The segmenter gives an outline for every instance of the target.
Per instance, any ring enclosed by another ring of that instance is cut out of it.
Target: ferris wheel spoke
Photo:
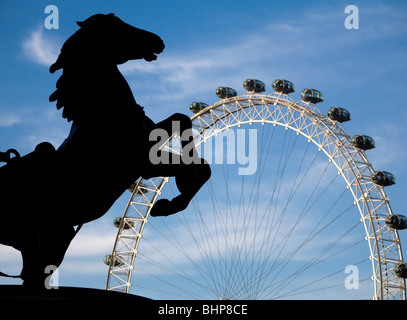
[[[343,273],[343,269],[339,269],[325,276],[318,279],[314,279],[311,281],[302,285],[282,294],[279,292],[277,292],[281,295],[275,296],[277,295],[273,296],[273,299],[279,299],[284,298],[295,295],[300,295],[305,293],[318,291],[330,288],[335,287],[343,286],[343,281],[342,283],[329,286],[326,286],[314,289],[303,291],[298,292],[298,291],[307,287],[311,287],[317,283],[318,282],[325,280],[341,273]],[[357,266],[369,260],[370,259],[365,259],[353,264]],[[364,281],[369,280],[367,279],[362,279],[361,282]],[[287,280],[288,279],[285,279],[280,282],[283,282]]]
[[[263,286],[256,292],[261,294],[268,299],[274,299],[276,298],[273,292],[281,293],[284,289],[286,287],[293,281],[300,276],[306,271],[319,263],[323,263],[322,262],[327,259],[322,260],[318,260],[319,255],[314,258],[312,262],[308,263],[282,278],[277,278],[277,275],[269,281],[269,283],[262,281]],[[293,257],[291,254],[284,258],[279,265],[279,269],[278,273],[282,272]],[[276,266],[271,270],[269,270],[269,273],[265,272],[265,276],[269,276],[271,272],[276,271]],[[316,283],[326,277],[321,277],[316,279],[312,280],[312,283]],[[353,243],[348,249],[355,245]],[[331,256],[334,256],[339,253],[336,253]],[[343,272],[343,269],[340,270]]]
[[[222,274],[221,270],[222,266],[215,263],[215,255],[222,257],[219,241],[214,240],[211,230],[208,227],[208,221],[204,219],[199,206],[194,199],[192,202],[199,222],[192,226],[190,225],[188,215],[187,215],[182,220],[180,216],[175,216],[180,222],[185,232],[189,234],[191,242],[192,240],[198,249],[197,251],[204,266],[197,267],[204,279],[212,280],[212,286],[216,287],[217,292],[220,292],[219,286],[222,287],[221,283],[225,281],[222,280]],[[172,234],[171,227],[166,225],[166,228],[169,230],[170,238],[176,238],[176,235]],[[217,202],[216,198],[212,198],[214,204]],[[184,252],[185,255],[189,255],[182,249],[178,249]],[[177,244],[182,248],[182,242]],[[199,237],[197,237],[197,232],[199,229]],[[216,208],[217,204],[213,206]],[[203,269],[205,274],[203,276]]]
[[[196,229],[189,226],[187,219],[182,219],[181,224],[189,234],[191,239],[195,244],[201,261],[203,265],[194,264],[199,271],[204,281],[208,283],[208,280],[212,280],[210,285],[214,288],[216,288],[217,292],[222,291],[222,285],[225,281],[225,274],[222,270],[223,265],[215,262],[216,260],[214,253],[218,252],[217,256],[223,257],[220,253],[220,248],[218,243],[213,244],[210,242],[214,240],[207,236],[210,233],[208,229],[200,229],[200,236],[198,239],[195,235],[196,233]],[[204,221],[201,220],[201,223],[198,223],[198,229],[200,225],[205,225]],[[186,244],[179,243],[180,248],[181,247]],[[172,238],[176,235],[171,234]],[[214,250],[213,245],[215,246],[216,250]]]
[[[325,168],[325,169],[318,180],[311,193],[311,194],[306,201],[303,208],[297,218],[297,219],[291,228],[285,236],[283,240],[279,243],[280,249],[279,253],[277,257],[279,257],[285,246],[289,240],[291,236],[297,227],[300,223],[310,211],[311,208],[310,208],[306,210],[306,209],[312,198],[318,187],[327,168]]]
[[[196,229],[191,228],[187,228],[192,237],[197,245],[198,248],[204,248],[204,255],[201,254],[201,258],[205,267],[207,271],[211,276],[210,278],[213,282],[212,286],[220,288],[216,292],[223,292],[227,281],[225,275],[224,268],[226,268],[226,263],[224,258],[221,252],[221,243],[217,242],[211,235],[211,231],[206,225],[205,221],[198,204],[194,200],[194,208],[199,214],[200,220],[199,218],[198,228],[200,231],[200,235],[199,239],[195,239],[194,233],[196,233]],[[216,263],[218,256],[222,263]],[[201,225],[205,227],[200,228]]]
[[[280,254],[295,228],[303,217],[302,213],[299,215],[296,222],[286,234],[283,239],[279,241],[277,245],[275,245],[276,240],[279,234],[279,230],[290,203],[292,201],[295,194],[298,189],[303,181],[305,181],[306,175],[307,177],[308,169],[302,178],[300,182],[293,191],[294,185],[292,187],[287,201],[284,207],[281,211],[279,216],[277,220],[281,223],[278,224],[277,230],[271,229],[269,234],[274,233],[274,237],[269,237],[268,239],[272,239],[272,243],[267,243],[269,249],[265,250],[264,254],[267,259],[263,259],[264,263],[263,264],[264,267],[266,261],[270,258],[275,251],[280,247]],[[275,214],[276,208],[274,208],[273,217]],[[314,157],[313,162],[317,159]],[[278,259],[279,255],[275,258]],[[297,177],[294,179],[297,180]]]
[[[264,277],[268,277],[272,272],[279,268],[280,271],[274,277],[270,282],[270,283],[276,279],[278,275],[291,260],[309,243],[335,221],[349,211],[353,206],[352,205],[337,216],[335,217],[329,222],[319,229],[320,230],[315,233],[316,227],[312,230],[304,240],[296,247],[285,255],[278,264],[274,264],[268,269],[270,270],[263,271]],[[296,270],[293,274],[300,272],[301,268]],[[318,226],[322,222],[322,218],[318,223]],[[353,230],[354,226],[350,229]]]
[[[218,275],[222,278],[222,282],[223,292],[228,287],[228,283],[229,269],[227,252],[228,248],[228,238],[227,225],[225,221],[226,218],[222,214],[223,211],[218,201],[211,182],[208,186],[210,191],[213,207],[213,219],[215,227],[215,238],[212,238],[213,245],[217,248],[217,255],[213,261],[214,265],[219,264],[219,270]]]
[[[245,211],[245,215],[249,217],[248,220],[253,226],[252,235],[250,238],[250,243],[245,245],[249,254],[247,255],[244,261],[244,271],[246,274],[248,269],[249,273],[246,277],[251,278],[252,273],[255,269],[252,264],[256,262],[255,255],[259,252],[255,249],[258,232],[261,226],[258,222],[258,205],[260,190],[260,185],[266,163],[265,158],[264,160],[262,170],[256,177],[256,179],[253,183],[252,191],[247,205]],[[274,185],[269,202],[276,203],[275,199],[278,198],[278,194],[281,187],[281,181],[283,180],[285,163],[287,163],[287,159],[290,153],[286,151],[287,131],[285,132],[283,144],[281,148],[280,157],[277,168],[277,173]],[[246,229],[245,237],[243,238],[247,239],[247,233],[248,229]],[[264,219],[266,212],[262,215],[261,219]]]
[[[136,271],[138,271],[142,274],[148,275],[148,276],[153,278],[159,282],[173,289],[170,294],[176,295],[180,295],[180,293],[184,293],[184,297],[191,298],[200,297],[202,300],[203,296],[196,295],[196,292],[192,292],[186,289],[182,286],[177,284],[177,282],[172,282],[164,280],[163,277],[160,277],[155,274],[150,272],[148,268],[140,269],[142,268],[136,268]],[[141,254],[140,259],[154,266],[157,266],[164,270],[170,271],[171,273],[175,271],[162,264],[157,263],[157,261],[147,258]],[[177,272],[173,273],[192,282],[205,291],[211,291],[208,288],[203,286],[196,282],[191,278],[182,274],[178,274]],[[143,287],[138,285],[136,286]]]
[[[245,179],[243,175],[241,178],[240,199],[238,208],[237,221],[240,221],[240,215],[242,214],[244,218],[243,223],[241,223],[240,229],[243,229],[243,234],[238,233],[238,225],[236,224],[234,228],[235,238],[233,246],[235,248],[231,258],[235,260],[235,269],[236,277],[240,283],[244,284],[245,282],[244,278],[248,276],[248,271],[250,270],[247,265],[248,260],[250,260],[250,254],[253,254],[253,248],[255,240],[253,237],[250,245],[248,245],[249,237],[248,236],[249,228],[243,226],[250,226],[253,220],[254,228],[258,227],[256,214],[253,219],[253,214],[258,204],[258,195],[261,181],[261,177],[265,166],[265,163],[261,161],[264,156],[262,153],[259,163],[258,174],[256,175],[249,192],[250,196],[246,204],[245,195],[247,192],[245,188]],[[267,148],[261,148],[268,153],[270,147],[270,143]],[[258,230],[254,229],[254,237],[256,236]],[[231,211],[232,216],[236,214]],[[243,256],[244,261],[240,262]],[[237,234],[242,235],[238,238]],[[229,189],[227,185],[225,189]]]
[[[195,200],[193,202],[194,208],[199,218],[198,228],[194,228],[189,226],[187,215],[181,222],[186,232],[188,232],[198,249],[206,273],[209,279],[212,279],[214,287],[226,288],[231,285],[227,278],[230,270],[228,270],[229,267],[222,252],[222,239],[217,232],[216,237],[211,236],[213,232],[207,228],[208,223],[207,218],[203,218],[201,211]],[[219,205],[216,196],[212,192],[212,201],[215,213],[214,218],[221,216],[217,214]],[[200,231],[200,237],[195,236],[198,230]],[[219,220],[215,220],[215,224],[219,225],[220,224]],[[226,289],[218,289],[218,292],[222,292]],[[223,236],[227,235],[224,229]],[[221,262],[217,263],[217,258]],[[175,237],[175,234],[170,237]],[[222,226],[225,224],[221,222]]]
[[[145,257],[147,256],[142,254],[141,255],[140,259],[148,262],[152,265],[160,268],[160,269],[182,278],[191,282],[205,290],[207,292],[216,292],[216,290],[211,289],[210,284],[204,285],[200,284],[196,281],[175,263],[173,257],[170,257],[164,253],[161,249],[155,246],[150,242],[151,247],[162,257],[163,257],[166,263],[160,263],[159,261]],[[199,266],[195,265],[198,271],[199,272],[203,272]],[[180,250],[183,254],[188,257],[190,256],[183,251],[185,250]],[[206,279],[208,275],[204,274],[206,275],[202,279]],[[154,277],[161,280],[159,276]],[[178,286],[173,286],[176,287]]]
[[[256,229],[255,236],[254,236],[248,251],[257,253],[253,253],[250,265],[246,266],[246,269],[252,270],[251,276],[245,278],[253,280],[254,276],[260,271],[259,267],[253,267],[256,263],[260,265],[261,263],[264,265],[265,259],[263,259],[263,264],[261,259],[257,258],[262,251],[265,241],[264,242],[265,237],[263,237],[263,241],[261,241],[260,246],[261,246],[259,250],[253,250],[254,246],[255,238],[257,236],[260,226],[264,224],[264,218],[267,217],[267,221],[270,219],[271,214],[268,214],[267,209],[262,216],[258,218],[257,217],[254,219],[259,219],[259,223],[255,223]],[[287,164],[287,161],[292,151],[293,147],[292,146],[291,150],[287,149],[286,154],[285,161],[281,161],[280,160],[280,164],[283,162],[285,163],[281,166],[284,168]],[[276,181],[281,181],[283,178],[284,170],[280,170],[280,175],[277,175]],[[253,205],[252,209],[257,209],[258,205],[257,200]],[[274,193],[279,187],[279,183],[275,183]],[[267,235],[267,232],[263,232],[264,235]],[[264,225],[269,225],[268,222]],[[283,152],[279,154],[285,154]],[[296,177],[298,179],[298,173]],[[248,280],[243,280],[246,282]],[[246,259],[246,261],[248,260],[250,259]],[[267,238],[270,239],[270,237]]]
[[[185,220],[181,222],[192,238],[190,238],[197,246],[198,250],[195,251],[199,253],[200,258],[204,265],[200,265],[193,259],[193,255],[185,249],[185,244],[180,242],[177,237],[173,232],[170,226],[164,223],[164,225],[168,232],[168,235],[163,233],[161,230],[156,229],[157,233],[161,234],[163,238],[170,244],[188,260],[198,273],[204,281],[208,287],[215,287],[212,291],[218,292],[218,289],[216,289],[216,284],[220,282],[218,275],[222,273],[220,273],[217,265],[213,263],[213,259],[209,250],[204,250],[201,245],[201,242],[196,239],[190,227],[186,224]],[[176,265],[173,258],[167,258],[168,264],[173,265],[177,268],[178,272],[181,272],[180,267]],[[163,252],[166,248],[166,246],[162,248],[155,247],[156,252],[159,252],[160,254],[166,256]],[[212,279],[211,284],[207,281]]]
[[[221,248],[219,243],[214,240],[211,230],[209,229],[205,220],[199,207],[199,203],[193,201],[195,211],[199,212],[199,220],[198,227],[200,234],[200,246],[204,247],[205,251],[203,262],[206,268],[211,275],[210,279],[211,279],[213,283],[212,285],[217,288],[217,292],[222,292],[224,287],[224,283],[225,281],[222,276],[223,273],[221,272],[222,266],[216,263],[216,257],[221,256]],[[189,232],[192,233],[196,232],[196,230],[192,228],[188,228]]]
[[[230,200],[230,195],[228,186],[229,184],[229,179],[228,166],[222,166],[222,171],[225,189],[225,201],[223,213],[224,214],[220,213],[226,218],[221,222],[223,225],[222,230],[224,230],[225,253],[225,275],[227,275],[225,278],[225,288],[229,288],[234,286],[238,283],[238,279],[231,276],[235,273],[236,264],[234,260],[235,256],[235,252],[237,247],[237,237],[236,235],[238,231],[237,226],[238,217],[235,217]],[[229,293],[225,291],[224,296],[229,295]]]
[[[136,292],[139,290],[143,290],[147,292],[151,292],[160,294],[164,294],[167,296],[177,297],[181,299],[204,299],[204,297],[200,297],[195,294],[191,293],[185,294],[181,294],[177,292],[164,290],[156,288],[152,288],[151,286],[144,286],[136,284],[134,286]],[[145,273],[138,268],[136,270],[140,271],[141,273]],[[152,273],[150,276],[153,277]]]
[[[263,217],[267,215],[267,219],[265,225],[273,226],[269,230],[263,233],[263,238],[261,244],[260,250],[258,250],[254,261],[258,261],[258,266],[259,267],[255,268],[256,272],[261,272],[262,268],[265,266],[265,262],[268,260],[271,255],[274,245],[281,223],[278,226],[276,232],[274,229],[274,224],[269,222],[270,217],[275,217],[275,209],[273,214],[270,214],[270,210],[269,205],[271,205],[270,201],[268,207],[264,212]],[[287,201],[279,216],[277,220],[282,223],[284,214],[289,205],[290,202],[294,196],[295,193],[294,188],[300,172],[300,168],[302,167],[304,158],[308,150],[308,144],[306,149],[293,183],[290,190]],[[271,236],[274,230],[274,237]],[[274,238],[271,244],[270,239]],[[266,248],[269,247],[269,250]]]
[[[325,259],[320,259],[324,254],[330,250],[343,239],[340,237],[333,243],[328,246],[325,250],[308,262],[294,273],[289,276],[282,281],[279,282],[275,289],[271,292],[269,297],[276,298],[272,293],[278,290],[278,294],[287,287],[303,273],[308,270],[325,261],[343,252],[352,248],[353,247],[358,245],[364,241],[363,239],[358,242],[352,244],[347,247],[342,249],[335,252],[329,256],[324,258]],[[314,284],[327,278],[332,276],[333,274],[324,276],[313,280],[310,284]],[[344,273],[342,268],[335,272],[334,274],[338,274],[340,272]],[[352,231],[354,228],[349,229],[344,235]],[[368,261],[368,259],[360,261],[359,263]],[[357,265],[358,263],[353,264]]]
[[[285,294],[277,297],[276,299],[285,299],[288,297],[293,296],[297,296],[306,294],[313,293],[329,289],[343,287],[343,283],[338,283],[333,285],[332,285],[304,291],[299,292],[290,294]],[[363,279],[360,279],[359,282],[360,283],[371,281],[371,278],[367,278]],[[361,299],[363,300],[367,300],[366,297],[365,299]]]
[[[272,256],[273,252],[268,251],[268,255],[261,259],[262,263],[256,270],[255,275],[264,275],[264,277],[257,281],[257,284],[260,285],[262,279],[266,278],[282,264],[284,266],[280,268],[280,272],[284,269],[283,267],[288,264],[291,259],[308,243],[320,233],[326,229],[330,225],[340,217],[350,210],[354,206],[352,205],[346,209],[340,214],[332,219],[332,220],[322,227],[317,231],[316,230],[318,226],[319,226],[336,204],[338,204],[340,200],[346,192],[346,189],[338,198],[321,219],[310,233],[303,241],[301,244],[300,244],[285,256],[283,257],[277,256],[281,260],[280,263],[275,262],[269,269],[268,271],[266,270],[267,262]],[[278,272],[273,279],[274,281],[279,274]],[[259,289],[254,291],[259,292]],[[275,259],[276,262],[279,259]],[[255,260],[260,260],[259,258]]]
[[[273,291],[279,290],[280,291],[286,287],[303,273],[313,267],[323,262],[328,259],[333,257],[351,248],[360,243],[364,240],[362,240],[357,243],[353,243],[347,247],[339,250],[331,255],[322,259],[322,257],[339,243],[352,231],[360,224],[357,223],[335,239],[332,243],[330,243],[322,250],[299,268],[283,281],[279,283],[279,285],[275,287]],[[283,265],[280,269],[280,271],[291,261],[293,257],[298,251],[296,251],[286,257],[286,259],[283,259]]]

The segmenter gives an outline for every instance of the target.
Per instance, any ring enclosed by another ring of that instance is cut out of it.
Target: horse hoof
[[[161,216],[168,216],[176,213],[186,209],[188,205],[189,201],[188,202],[186,198],[185,200],[183,195],[181,195],[171,200],[173,201],[170,201],[166,199],[161,199],[156,202],[150,212],[150,215],[154,217]]]
[[[176,179],[176,184],[178,189],[181,193],[196,192],[204,185],[211,175],[211,170],[209,164],[202,158],[200,164],[193,164],[188,167],[185,171],[183,175],[176,176],[175,181]]]
[[[150,212],[150,216],[156,217],[159,216],[167,216],[176,212],[174,212],[174,209],[172,204],[170,200],[164,199],[159,199],[154,205]]]

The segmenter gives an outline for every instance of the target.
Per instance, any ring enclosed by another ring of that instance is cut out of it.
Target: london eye
[[[390,300],[406,298],[407,266],[404,262],[398,233],[407,227],[407,221],[404,216],[392,211],[385,189],[396,183],[394,175],[382,168],[376,169],[367,157],[370,149],[377,148],[374,138],[359,132],[349,134],[345,131],[346,123],[352,119],[348,108],[329,106],[323,114],[318,107],[325,99],[319,90],[309,88],[300,91],[298,102],[294,99],[295,87],[292,82],[282,79],[272,82],[272,92],[267,93],[265,83],[256,79],[248,79],[243,82],[244,93],[240,95],[230,87],[218,87],[215,93],[220,100],[212,104],[197,101],[190,104],[197,148],[210,163],[213,171],[212,177],[186,210],[171,217],[159,218],[148,216],[153,204],[162,196],[176,192],[174,184],[169,177],[140,179],[129,189],[130,197],[122,217],[115,219],[114,224],[118,230],[112,253],[105,256],[104,262],[109,266],[106,289],[157,298],[180,299],[368,299]],[[174,136],[161,147],[172,152],[180,153],[179,137]]]

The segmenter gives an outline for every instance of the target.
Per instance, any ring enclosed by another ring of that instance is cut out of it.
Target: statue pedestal
[[[69,300],[70,301],[126,301],[130,302],[133,301],[138,302],[148,301],[151,299],[135,295],[98,289],[70,287],[61,287],[54,289],[35,292],[29,290],[21,285],[0,285],[0,301],[10,300],[31,301]]]

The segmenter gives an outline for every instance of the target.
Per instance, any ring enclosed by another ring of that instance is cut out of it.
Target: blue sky
[[[290,80],[296,85],[296,95],[303,88],[312,87],[323,91],[325,101],[319,107],[323,113],[331,106],[341,106],[350,109],[352,120],[344,126],[350,135],[362,133],[375,137],[377,148],[367,154],[376,169],[391,171],[396,176],[397,184],[387,190],[394,213],[405,214],[404,196],[407,189],[407,112],[405,108],[405,97],[407,86],[407,3],[403,1],[230,1],[85,1],[25,1],[3,0],[0,6],[0,149],[16,148],[22,154],[30,152],[39,142],[49,141],[57,147],[66,136],[70,127],[53,104],[48,102],[49,94],[53,92],[58,75],[51,75],[48,71],[64,41],[78,29],[75,21],[83,20],[95,13],[114,13],[129,24],[157,33],[165,41],[166,49],[155,62],[133,61],[120,67],[129,83],[138,102],[146,107],[147,113],[155,122],[178,111],[189,114],[188,106],[191,101],[201,100],[210,104],[218,100],[213,92],[219,85],[228,85],[243,94],[242,82],[249,77],[264,81],[269,91],[273,79],[282,78]],[[126,198],[119,201],[105,217],[84,227],[67,256],[67,276],[60,280],[62,285],[104,287],[107,269],[101,262],[103,256],[111,251],[116,230],[111,225],[112,218],[122,214]],[[0,249],[0,270],[12,273],[20,272],[19,254],[3,245]],[[349,3],[359,7],[359,30],[347,30],[344,25],[346,16],[344,9]],[[59,30],[49,30],[44,27],[45,7],[51,4],[59,8]]]

